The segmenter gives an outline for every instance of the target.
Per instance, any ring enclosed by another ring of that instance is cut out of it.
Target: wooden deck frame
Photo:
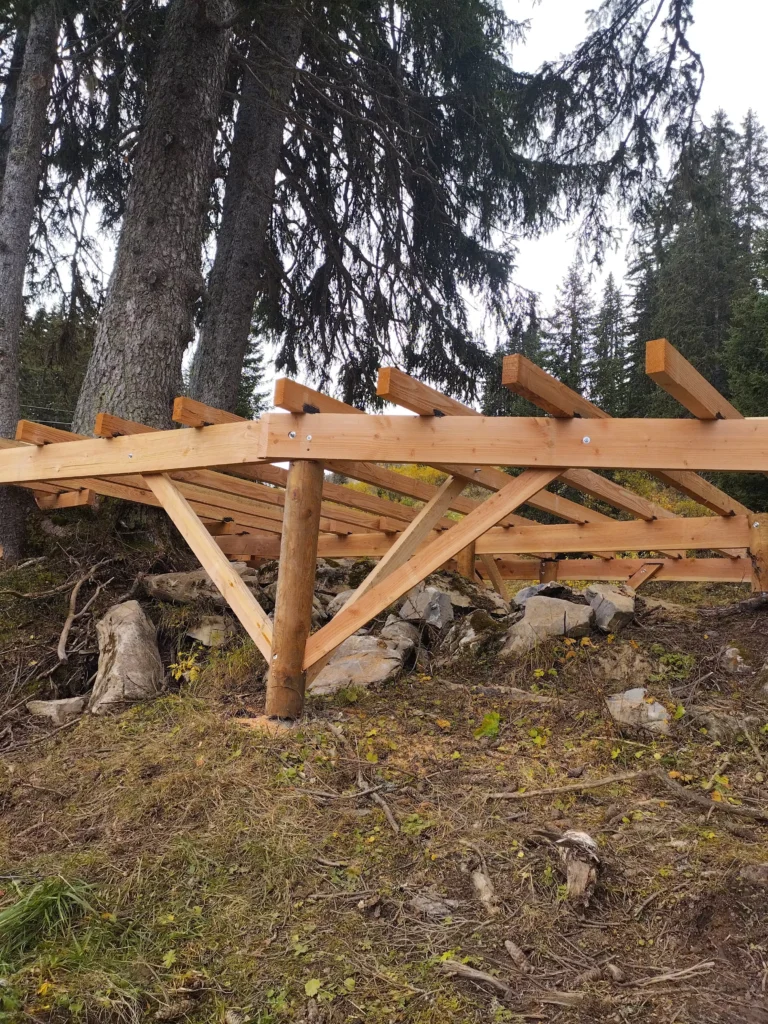
[[[307,673],[314,674],[341,642],[434,570],[448,564],[505,594],[506,580],[555,579],[619,580],[638,587],[651,579],[751,583],[754,590],[768,591],[768,516],[756,515],[696,474],[697,469],[768,472],[768,419],[745,419],[662,338],[648,345],[648,374],[693,412],[695,420],[615,420],[520,356],[504,366],[504,382],[546,411],[550,417],[487,418],[391,367],[381,370],[378,394],[415,412],[416,416],[372,416],[288,379],[277,382],[276,403],[289,410],[251,422],[182,397],[175,402],[174,419],[189,429],[163,431],[101,413],[92,439],[21,420],[16,441],[0,439],[0,483],[30,488],[42,508],[60,509],[91,503],[98,494],[164,507],[269,664],[267,714],[291,719],[301,714]],[[313,636],[310,631],[315,558],[363,555],[380,560],[342,610]],[[593,472],[605,468],[645,468],[719,514],[683,518]],[[227,558],[279,558],[275,627]],[[617,520],[545,490],[557,478],[634,518]],[[323,467],[422,502],[420,509],[325,480]],[[440,488],[384,467],[380,462],[432,464],[448,475]],[[521,504],[547,511],[566,522],[544,526],[516,513]],[[483,501],[461,493],[469,480],[492,493]],[[522,469],[514,478],[499,468],[507,463]],[[273,463],[288,460],[289,471]]]

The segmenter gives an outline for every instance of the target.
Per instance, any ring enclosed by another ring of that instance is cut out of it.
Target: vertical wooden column
[[[457,567],[457,571],[463,576],[473,581],[475,580],[475,544],[474,542],[469,545],[457,553],[456,557]]]
[[[556,560],[548,559],[542,559],[540,563],[539,572],[539,582],[544,583],[558,580],[558,566]]]
[[[294,719],[300,717],[303,710],[306,675],[303,669],[306,642],[310,632],[317,554],[319,525],[324,474],[322,463],[298,460],[290,465],[287,481],[277,587],[271,661],[266,694],[266,715],[272,717]]]
[[[748,520],[750,525],[750,536],[749,555],[752,562],[752,591],[756,593],[768,593],[768,515],[751,513]]]

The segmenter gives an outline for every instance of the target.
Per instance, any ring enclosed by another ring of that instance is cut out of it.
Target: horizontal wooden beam
[[[90,489],[78,489],[55,494],[45,494],[36,496],[36,502],[39,508],[46,511],[83,506],[93,506],[96,502],[96,497]]]
[[[525,417],[438,418],[391,416],[318,415],[311,417],[272,413],[262,416],[258,457],[271,461],[300,459],[371,460],[382,462],[461,463],[480,467],[502,465],[536,468],[557,468],[563,464],[581,468],[606,469],[768,471],[768,418],[706,422],[694,420],[642,419],[595,420],[588,424],[580,420]],[[240,426],[205,428],[218,431],[241,429]],[[109,444],[117,444],[127,439],[118,438]],[[15,457],[20,453],[5,453],[5,457]]]
[[[256,421],[246,421],[241,423],[226,424],[185,431],[176,429],[126,437],[88,439],[74,442],[48,444],[43,447],[28,446],[0,451],[0,483],[23,483],[37,480],[54,481],[86,476],[110,476],[214,467],[230,464],[244,464],[261,461],[262,424]]]
[[[522,356],[505,357],[502,378],[504,385],[514,392],[523,396],[554,416],[563,418],[610,419],[608,414],[576,393],[546,372]],[[659,467],[643,466],[664,483],[681,491],[721,515],[748,514],[748,509],[689,469],[715,469],[720,467],[706,465],[700,466],[671,466],[667,468],[685,471],[681,473],[662,473],[655,470],[666,468],[659,463]],[[628,465],[621,466],[603,466],[603,468],[634,468]],[[580,462],[573,465],[591,468]]]
[[[715,582],[745,584],[750,582],[751,562],[750,558],[702,558],[669,559],[660,561],[658,570],[652,579],[670,582]],[[580,581],[627,581],[643,567],[650,563],[647,559],[612,559],[608,560],[568,558],[556,561],[557,580]],[[531,559],[499,559],[496,563],[504,579],[522,581],[539,579],[539,561]]]
[[[637,551],[657,551],[670,548],[682,550],[718,550],[724,547],[746,549],[752,540],[753,518],[744,516],[724,517],[711,516],[646,522],[641,520],[615,521],[605,524],[587,524],[580,526],[571,524],[537,525],[509,528],[491,528],[476,539],[476,554],[533,554],[546,549],[560,554],[601,550],[618,552]],[[332,557],[381,557],[388,551],[394,539],[386,533],[367,533],[342,537],[320,536],[318,555]],[[279,543],[241,537],[235,540],[245,547],[236,547],[264,557],[276,557]],[[233,538],[223,537],[219,539],[223,551],[232,550]],[[431,540],[440,535],[432,533]]]
[[[648,341],[646,348],[646,374],[657,384],[680,403],[686,409],[699,419],[706,420],[743,418],[741,413],[730,403],[664,338]]]
[[[244,418],[230,412],[213,407],[184,396],[175,398],[172,415],[173,421],[189,427],[202,427],[219,424],[242,422],[246,422]]]

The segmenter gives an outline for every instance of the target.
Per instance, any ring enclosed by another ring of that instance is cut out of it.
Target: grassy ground
[[[99,1022],[181,1019],[227,1023],[301,1021],[431,1024],[506,1021],[767,1022],[768,926],[765,911],[768,834],[764,823],[721,813],[719,806],[768,807],[764,759],[768,706],[754,677],[728,677],[718,668],[717,651],[735,641],[755,668],[763,663],[767,615],[670,621],[648,612],[621,637],[549,645],[510,669],[484,651],[437,675],[428,666],[374,693],[347,692],[311,704],[299,731],[272,739],[244,723],[261,709],[258,655],[239,639],[227,651],[193,656],[193,682],[112,719],[86,719],[49,737],[18,727],[0,759],[0,1020]],[[604,697],[640,677],[677,717],[671,738],[620,737],[605,710]],[[567,899],[553,838],[568,827],[587,831],[598,841],[602,863],[595,891],[587,905]],[[665,771],[690,790],[713,797],[710,811],[673,798],[651,775],[593,790],[512,801],[493,799],[493,792],[556,786],[652,767]],[[753,732],[719,745],[691,721],[687,706],[706,701],[758,720]],[[458,960],[509,984],[509,994],[444,974],[446,961]],[[497,895],[495,914],[480,902],[470,874],[483,863]],[[424,894],[456,901],[435,918],[424,917],[411,901]],[[501,691],[512,685],[552,699],[550,704],[524,704]],[[529,970],[522,971],[505,951],[505,939],[524,949]],[[620,969],[622,982],[605,975],[607,963]],[[376,793],[357,795],[358,776]]]

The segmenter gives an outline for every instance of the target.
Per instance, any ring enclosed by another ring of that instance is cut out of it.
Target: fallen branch
[[[597,780],[587,780],[556,787],[524,791],[503,791],[486,794],[484,799],[522,800],[535,797],[561,794],[567,792],[575,792],[595,789],[631,780],[651,774],[649,769],[607,777]]]
[[[75,621],[85,615],[100,593],[112,580],[102,584],[98,584],[94,593],[79,612],[76,611],[77,600],[81,587],[92,577],[93,569],[89,574],[78,582],[73,589],[70,598],[68,614],[62,630],[57,648],[57,654],[60,664],[66,663],[68,659],[66,647],[71,628]]]
[[[680,785],[661,771],[654,771],[649,773],[661,782],[670,793],[677,799],[696,805],[707,811],[712,811],[750,818],[768,823],[768,813],[755,809],[743,806],[735,806],[723,800],[719,801],[713,800],[709,797]]]
[[[436,966],[439,971],[450,976],[458,976],[482,985],[486,985],[505,996],[512,996],[512,990],[508,984],[493,976],[452,959],[439,962]]]
[[[751,611],[755,611],[768,606],[768,593],[761,593],[751,598],[726,606],[699,609],[701,615],[722,617]]]

